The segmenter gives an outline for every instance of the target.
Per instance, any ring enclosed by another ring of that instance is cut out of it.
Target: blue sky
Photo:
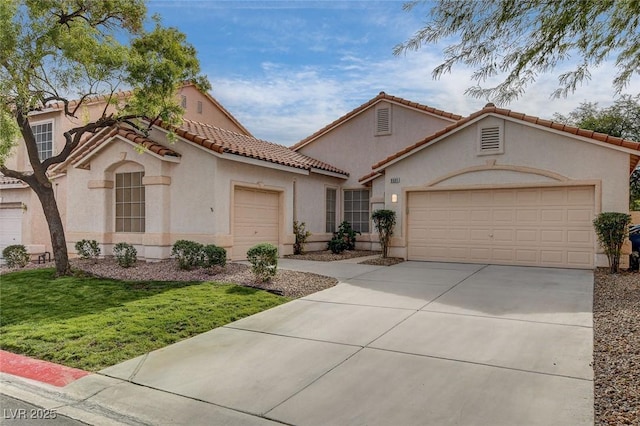
[[[483,107],[487,100],[474,99],[464,95],[465,89],[472,85],[470,69],[459,68],[438,80],[431,79],[431,70],[441,62],[444,45],[424,47],[419,51],[396,57],[391,53],[394,46],[410,37],[426,20],[426,9],[418,8],[410,12],[402,11],[402,1],[331,1],[327,0],[315,1],[242,1],[150,0],[148,12],[161,14],[163,25],[178,27],[197,49],[203,72],[207,74],[213,86],[212,94],[257,137],[285,145],[291,145],[375,96],[381,91],[465,116]],[[615,70],[612,62],[592,70],[592,79],[567,98],[551,100],[550,95],[557,86],[557,76],[563,68],[553,74],[541,76],[522,98],[506,106],[513,110],[550,119],[554,112],[567,113],[584,101],[597,101],[604,107],[612,102],[614,93],[611,84]],[[640,93],[640,83],[636,77],[627,88],[627,93]]]

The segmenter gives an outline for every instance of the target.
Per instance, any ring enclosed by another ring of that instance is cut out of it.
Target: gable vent
[[[389,107],[384,108],[380,108],[376,110],[376,134],[380,135],[385,134],[391,134],[391,112]]]
[[[500,127],[496,126],[497,127],[493,127],[481,128],[480,151],[483,152],[491,151],[492,152],[501,150]]]

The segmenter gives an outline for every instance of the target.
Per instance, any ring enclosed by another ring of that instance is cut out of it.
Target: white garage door
[[[21,237],[22,235],[22,208],[0,208],[0,256],[3,249],[10,245],[22,243]]]
[[[256,244],[266,242],[278,246],[279,240],[279,193],[270,191],[236,187],[234,195],[234,220],[233,229],[234,243],[232,256],[234,260],[246,259],[246,251]]]
[[[560,187],[414,192],[408,193],[408,260],[450,261],[480,263],[580,268],[592,268],[594,260],[595,234],[591,223],[595,213],[595,187],[582,187]]]

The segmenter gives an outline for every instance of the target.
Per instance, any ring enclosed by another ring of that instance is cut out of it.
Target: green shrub
[[[343,221],[339,226],[338,231],[333,233],[333,239],[329,241],[328,246],[329,250],[336,254],[342,253],[345,250],[354,250],[356,242],[356,235],[361,235],[361,233],[352,229],[351,224],[347,221]]]
[[[382,209],[381,210],[377,210],[372,213],[372,218],[374,222],[375,228],[379,235],[379,240],[382,247],[382,258],[388,258],[388,250],[393,232],[396,222],[396,215],[394,210]]]
[[[250,248],[247,252],[247,258],[251,265],[251,269],[257,279],[264,282],[268,281],[277,274],[278,250],[274,245],[267,243],[260,243]]]
[[[212,244],[203,247],[203,254],[202,258],[203,262],[203,266],[208,267],[218,266],[223,267],[226,265],[226,260],[227,254],[225,249]]]
[[[346,250],[347,246],[347,244],[344,240],[343,238],[339,238],[334,234],[334,238],[329,241],[328,244],[328,249],[332,251],[332,253],[337,254],[339,254]]]
[[[295,242],[293,246],[294,254],[304,254],[304,247],[308,239],[312,235],[313,234],[305,229],[306,225],[304,222],[293,221],[293,229],[295,237]]]
[[[171,254],[177,258],[180,269],[184,269],[188,270],[201,265],[203,262],[203,250],[204,246],[201,244],[193,241],[185,240],[178,240],[173,245]]]
[[[100,248],[96,240],[88,240],[84,239],[75,243],[75,248],[81,259],[97,259],[101,252]]]
[[[18,267],[23,268],[28,264],[30,260],[30,256],[27,251],[25,245],[9,245],[3,249],[2,254],[8,267],[11,268]]]
[[[599,242],[607,256],[611,273],[618,273],[620,261],[622,247],[627,236],[628,230],[628,226],[631,222],[631,215],[617,212],[604,212],[599,214],[593,222]]]
[[[117,262],[121,267],[127,268],[131,266],[137,262],[137,251],[133,245],[126,243],[122,242],[118,243],[114,246],[113,252]]]

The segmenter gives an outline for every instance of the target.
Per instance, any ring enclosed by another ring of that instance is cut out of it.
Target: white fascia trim
[[[270,162],[265,160],[256,159],[236,154],[228,153],[221,154],[211,151],[214,155],[222,159],[225,159],[242,163],[254,165],[262,167],[274,169],[297,174],[306,175],[310,174],[308,170],[293,167]]]
[[[104,149],[112,144],[113,140],[117,139],[130,145],[135,149],[137,149],[141,146],[119,135],[114,135],[111,139],[111,141],[106,141],[103,143],[79,162],[74,167],[79,168],[87,163],[87,161],[95,156]],[[175,163],[181,163],[181,157],[165,156],[161,156],[145,148],[142,152],[142,154],[148,154],[160,160]]]
[[[640,155],[640,151],[639,151],[609,143],[596,140],[591,138],[578,135],[544,126],[511,117],[491,113],[489,114],[515,123],[524,124],[534,128],[548,131],[555,134],[571,138],[599,146],[616,150],[635,155]]]
[[[0,184],[0,189],[4,190],[9,189],[22,189],[29,188],[29,186],[25,183],[12,183],[10,184]]]
[[[386,99],[382,99],[378,102],[376,104],[380,102],[385,102],[397,105],[401,107],[405,108],[436,118],[448,121],[454,123],[461,119],[455,119],[447,117],[427,111],[423,109],[404,104],[400,102],[393,100]]]
[[[359,181],[359,183],[363,185],[376,179],[381,176],[383,176],[383,173],[377,172],[376,174],[362,181]]]
[[[311,172],[315,173],[344,179],[348,179],[348,176],[346,176],[342,174],[330,171],[328,171],[316,168],[311,168]]]

